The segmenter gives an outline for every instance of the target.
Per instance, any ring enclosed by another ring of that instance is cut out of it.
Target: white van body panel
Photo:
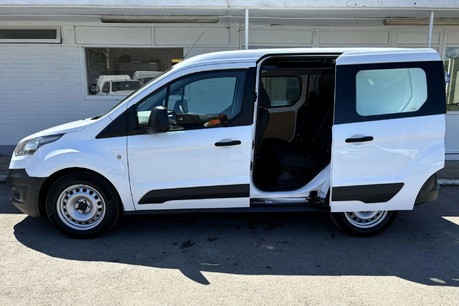
[[[389,202],[375,203],[365,203],[358,201],[331,201],[331,212],[382,210],[411,210],[422,186],[429,177],[444,167],[444,156],[445,152],[443,137],[445,130],[445,115],[435,115],[427,117],[418,117],[337,125],[333,127],[332,183],[332,187],[387,184],[403,182],[404,186]],[[368,131],[374,138],[373,142],[355,143],[348,143],[339,140],[348,138],[354,135],[362,135],[362,131]]]
[[[176,131],[169,133],[158,133],[128,136],[128,145],[129,167],[132,196],[132,200],[137,210],[193,209],[206,208],[249,207],[250,197],[238,198],[221,198],[210,200],[173,200],[155,204],[139,204],[140,201],[149,191],[198,187],[250,184],[250,166],[252,147],[252,125],[214,129],[203,129]],[[230,64],[226,63],[198,64],[185,68],[174,69],[166,75],[157,79],[148,86],[149,90],[129,101],[129,106],[134,105],[152,92],[174,80],[194,73],[219,70],[240,69],[245,69],[256,66],[254,61],[243,61]],[[239,140],[242,144],[232,147],[216,147],[215,143],[226,140]],[[188,169],[181,172],[180,169]]]
[[[331,191],[330,203],[331,212],[394,210],[412,210],[417,196],[428,178],[444,167],[445,148],[444,144],[445,124],[445,115],[441,114],[428,116],[416,114],[417,110],[399,110],[392,113],[375,114],[367,118],[361,114],[362,122],[336,123],[336,118],[339,104],[344,102],[343,94],[350,90],[335,85],[335,123],[332,129]],[[358,51],[344,52],[336,61],[337,72],[340,66],[353,66],[360,71],[368,71],[382,69],[399,69],[399,67],[410,68],[412,63],[418,62],[439,62],[440,58],[437,52],[431,49],[417,49],[403,50],[388,50],[384,52],[374,52]],[[352,199],[356,193],[375,193],[385,187],[399,189],[394,185],[401,186],[399,190],[392,191],[393,197],[380,202],[374,201],[342,200],[346,198]],[[347,105],[347,112],[358,112],[357,105],[357,96],[351,105]],[[349,139],[372,138],[363,142],[348,142]],[[340,199],[334,196],[339,188],[350,195],[340,193]],[[436,99],[430,92],[423,101]],[[387,119],[383,116],[390,116],[395,114],[403,117]],[[365,79],[369,84],[364,83],[370,87],[375,86],[370,79]],[[358,76],[351,86],[355,89]],[[343,82],[339,75],[337,73],[337,82]],[[375,102],[371,100],[365,100],[370,104]],[[386,103],[387,100],[382,100],[378,103]],[[425,86],[431,86],[427,81]],[[424,71],[425,75],[430,72]]]
[[[21,140],[21,141],[37,137],[51,135],[67,133],[72,133],[81,131],[87,127],[87,126],[92,124],[95,122],[90,118],[86,118],[88,119],[74,121],[46,129],[30,135]]]
[[[20,156],[13,156],[10,165],[10,169],[25,169],[29,176],[34,177],[47,178],[58,172],[73,169],[77,169],[94,171],[109,180],[116,189],[122,201],[125,211],[133,211],[134,207],[130,193],[127,162],[126,147],[126,137],[121,137],[100,139],[96,139],[97,134],[112,121],[109,116],[104,116],[99,119],[93,120],[89,119],[77,121],[73,123],[62,125],[62,129],[57,127],[40,132],[23,139],[24,140],[35,137],[65,133],[58,141],[45,145],[32,155]]]
[[[232,198],[221,198],[210,201],[195,200],[169,201],[159,204],[138,204],[143,196],[152,190],[161,190],[211,186],[215,185],[222,186],[227,185],[250,184],[250,161],[252,141],[251,136],[251,125],[219,129],[209,129],[178,131],[171,133],[162,133],[146,135],[138,135],[129,137],[128,146],[130,178],[133,199],[137,210],[209,208],[216,208],[239,207],[249,207],[249,198],[236,199]],[[213,144],[226,139],[238,139],[242,144],[232,147],[217,147]]]
[[[345,52],[337,58],[336,63],[338,65],[370,64],[375,63],[400,62],[432,61],[436,61],[440,60],[440,56],[435,50],[427,48],[411,49],[402,49],[393,49],[367,50],[349,50]]]

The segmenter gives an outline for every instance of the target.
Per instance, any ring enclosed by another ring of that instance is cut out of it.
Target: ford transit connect
[[[76,237],[94,236],[109,230],[123,214],[168,212],[223,211],[267,211],[274,212],[322,210],[330,212],[333,220],[341,229],[353,235],[366,236],[377,234],[390,226],[399,210],[412,210],[415,204],[436,200],[438,193],[436,174],[444,165],[445,101],[443,64],[436,51],[429,49],[278,49],[220,52],[196,56],[177,64],[169,71],[127,97],[105,115],[66,124],[39,132],[20,141],[13,154],[8,175],[14,205],[30,216],[45,216],[63,233]]]

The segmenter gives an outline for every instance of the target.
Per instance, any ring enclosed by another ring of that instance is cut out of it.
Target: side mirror
[[[154,131],[152,132],[167,132],[169,129],[169,122],[168,113],[166,108],[162,106],[155,106],[151,111],[149,118],[148,126]]]

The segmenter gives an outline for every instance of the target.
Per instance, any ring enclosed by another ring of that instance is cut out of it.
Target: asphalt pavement
[[[354,238],[341,233],[324,213],[296,214],[218,214],[162,215],[124,218],[111,232],[97,239],[80,240],[67,238],[54,229],[46,220],[27,217],[9,203],[8,185],[0,183],[0,305],[74,305],[78,304],[101,305],[305,305],[309,304],[332,305],[456,305],[459,299],[459,187],[443,187],[436,202],[419,206],[413,211],[400,212],[394,224],[385,232],[373,238]]]

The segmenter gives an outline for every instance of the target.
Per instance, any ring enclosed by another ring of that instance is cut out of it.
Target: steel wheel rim
[[[90,186],[82,184],[76,184],[68,187],[60,193],[56,205],[59,219],[72,229],[81,230],[89,230],[94,228],[102,222],[106,212],[106,205],[104,199],[98,190]]]
[[[354,226],[358,228],[365,229],[372,228],[378,225],[387,217],[388,211],[359,211],[357,212],[345,212],[344,214],[348,222]]]

